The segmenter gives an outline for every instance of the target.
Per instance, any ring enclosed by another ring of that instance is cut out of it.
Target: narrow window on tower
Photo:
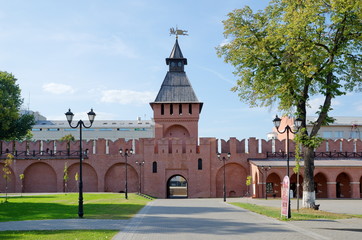
[[[152,164],[152,171],[153,173],[157,173],[157,162],[154,161]]]
[[[173,115],[173,104],[170,104],[170,115]]]
[[[202,159],[200,159],[202,158],[198,159],[198,170],[202,170]]]
[[[182,104],[179,104],[179,115],[182,115]]]
[[[192,114],[192,104],[190,102],[189,107],[189,114]]]
[[[161,115],[164,115],[164,104],[161,104]]]

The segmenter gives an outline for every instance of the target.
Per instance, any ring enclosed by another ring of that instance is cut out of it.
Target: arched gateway
[[[167,198],[187,198],[188,196],[188,190],[187,181],[183,176],[179,175],[175,175],[171,177],[170,177],[168,181],[167,182]]]

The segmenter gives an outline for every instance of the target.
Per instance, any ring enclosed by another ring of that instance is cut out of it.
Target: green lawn
[[[23,240],[105,240],[105,239],[109,240],[120,231],[112,230],[57,230],[55,231],[6,231],[0,232],[0,239]]]
[[[5,204],[4,199],[0,198],[0,221],[44,220],[45,219],[63,219],[78,218],[78,193],[69,193],[67,194],[40,195],[17,197],[10,197]],[[87,193],[83,195],[84,201],[84,218],[93,219],[126,219],[130,218],[146,205],[150,200],[146,199],[135,194],[129,194],[127,201],[124,197],[124,194],[114,193],[96,194]]]
[[[362,218],[362,216],[360,215],[356,215],[340,214],[327,212],[318,210],[308,209],[292,210],[292,215],[290,219],[286,219],[285,217],[281,217],[281,210],[280,208],[264,206],[247,203],[231,203],[231,204],[263,215],[281,220],[300,220],[323,219],[343,219],[355,217],[360,218]]]

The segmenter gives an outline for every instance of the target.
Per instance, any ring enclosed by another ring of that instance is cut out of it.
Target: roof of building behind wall
[[[108,128],[127,127],[146,127],[153,128],[154,124],[154,120],[95,120],[93,123],[92,128]],[[69,123],[65,120],[47,120],[45,121],[38,121],[33,127],[33,128],[42,127],[46,127],[69,128]],[[87,120],[84,124],[88,124]]]
[[[336,120],[334,122],[329,125],[333,125],[342,126],[348,125],[346,126],[357,125],[362,125],[362,117],[341,116],[340,116],[334,116],[332,117]],[[316,116],[307,116],[307,119],[308,125],[310,121],[316,121],[318,117]]]

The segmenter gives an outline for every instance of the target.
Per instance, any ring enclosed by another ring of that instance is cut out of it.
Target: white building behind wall
[[[322,126],[320,130],[319,131],[319,136],[326,139],[362,139],[362,117],[347,117],[343,116],[339,117],[340,116],[336,117],[332,117],[336,120],[333,123],[327,126]],[[307,122],[309,123],[311,121],[316,121],[316,117],[307,117]],[[312,130],[310,125],[308,125],[308,126],[308,131]]]
[[[144,138],[154,138],[154,120],[142,120],[140,118],[137,120],[95,120],[91,128],[82,128],[82,138],[85,140],[91,140],[101,138],[114,141],[120,138],[125,138],[126,140]],[[44,116],[36,118],[36,124],[32,127],[33,140],[58,140],[65,136],[70,134],[74,136],[76,140],[79,139],[79,128],[75,129],[71,128],[66,120],[46,120]],[[77,123],[74,121],[73,125]]]
[[[325,126],[321,126],[321,127],[318,133],[319,136],[325,139],[331,139],[335,140],[340,139],[362,139],[362,117],[356,117],[336,116],[332,117],[336,120],[330,124]],[[286,138],[286,134],[280,134],[276,132],[275,127],[272,132],[267,135],[267,140],[273,139],[277,139],[281,140]],[[312,129],[312,122],[316,121],[318,117],[307,116],[307,128],[309,133]],[[293,119],[289,119],[288,117],[282,117],[282,123],[287,124],[293,127]],[[292,133],[291,139],[294,137]],[[283,126],[281,130],[284,130]]]

